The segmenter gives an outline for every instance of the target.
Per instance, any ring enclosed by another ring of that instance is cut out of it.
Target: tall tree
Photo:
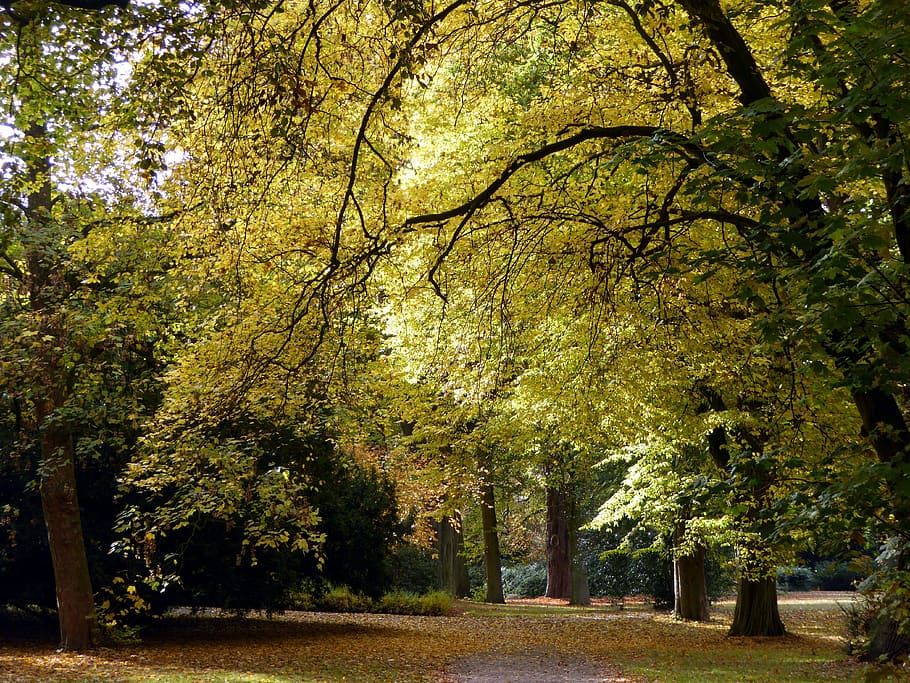
[[[132,58],[172,54],[173,43],[150,40],[166,31],[187,57],[199,47],[184,8],[173,2],[121,11],[126,2],[21,3],[5,3],[0,18],[0,46],[6,66],[0,84],[5,107],[3,146],[5,187],[0,235],[0,275],[11,285],[3,288],[3,386],[23,412],[21,441],[40,445],[39,484],[57,588],[62,648],[83,649],[97,643],[98,629],[81,525],[75,473],[80,460],[122,432],[123,425],[134,431],[155,392],[147,374],[153,369],[156,343],[171,337],[159,316],[170,316],[173,299],[162,290],[173,253],[164,256],[166,218],[154,215],[157,171],[161,169],[161,122],[174,110],[164,106],[149,120],[129,88]]]
[[[85,161],[61,152],[88,129],[80,119],[95,102],[89,89],[94,85],[99,92],[109,86],[110,71],[93,67],[84,54],[70,54],[54,33],[54,17],[26,10],[24,16],[7,11],[7,28],[15,35],[15,49],[8,41],[4,47],[8,61],[18,69],[1,83],[5,97],[15,114],[10,122],[20,133],[6,137],[6,148],[22,164],[13,175],[12,189],[6,197],[2,244],[6,275],[16,280],[26,296],[19,300],[24,308],[4,325],[6,333],[18,328],[18,335],[3,355],[20,353],[26,371],[15,379],[22,384],[6,388],[32,414],[26,424],[39,444],[38,486],[54,571],[61,642],[63,649],[84,649],[98,643],[99,631],[77,497],[73,410],[74,392],[88,374],[79,367],[79,355],[93,352],[92,305],[80,309],[81,294],[69,266],[68,246],[91,229],[89,201],[74,198],[75,189],[60,191],[68,165]],[[56,86],[74,95],[71,102],[58,101],[43,88]],[[99,35],[91,28],[74,32],[76,45]],[[64,72],[63,78],[48,75],[57,70]],[[20,204],[15,194],[25,197]]]

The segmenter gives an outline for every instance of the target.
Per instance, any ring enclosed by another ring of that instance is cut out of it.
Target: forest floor
[[[782,596],[779,607],[791,635],[770,640],[726,637],[733,603],[717,603],[710,624],[680,623],[638,601],[627,601],[622,610],[608,602],[585,608],[570,608],[560,601],[511,601],[502,607],[462,601],[448,617],[409,617],[392,615],[289,613],[271,619],[251,617],[242,620],[218,614],[168,618],[142,634],[142,642],[98,649],[86,654],[57,653],[52,634],[37,627],[16,627],[0,622],[0,683],[79,683],[102,680],[123,683],[330,683],[342,682],[433,683],[620,683],[671,682],[688,683],[797,681],[801,683],[863,680],[866,668],[843,654],[846,620],[841,606],[850,602],[850,594],[813,593]]]

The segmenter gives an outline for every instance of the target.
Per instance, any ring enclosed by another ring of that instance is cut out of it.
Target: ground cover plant
[[[0,643],[0,681],[72,683],[95,681],[178,683],[305,683],[345,681],[375,681],[452,683],[473,680],[465,663],[478,662],[493,676],[498,662],[515,667],[517,662],[544,673],[574,662],[597,671],[602,680],[635,683],[649,681],[813,682],[862,680],[869,667],[850,660],[842,650],[846,624],[839,603],[850,599],[846,594],[817,594],[782,599],[782,609],[790,634],[782,639],[726,637],[733,605],[718,604],[714,619],[708,624],[682,623],[642,605],[619,610],[601,605],[573,609],[558,601],[514,602],[502,606],[459,601],[448,617],[422,617],[380,614],[291,613],[272,619],[204,615],[168,618],[146,632],[141,643],[115,648],[102,648],[83,654],[59,654],[53,636],[35,628],[22,630]]]

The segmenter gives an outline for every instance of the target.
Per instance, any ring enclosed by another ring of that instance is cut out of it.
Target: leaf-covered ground
[[[80,655],[57,653],[47,634],[6,629],[0,633],[0,681],[66,683],[97,681],[181,683],[300,683],[347,681],[405,682],[417,681],[478,683],[548,681],[625,681],[631,683],[649,681],[797,681],[802,683],[863,679],[863,667],[843,655],[844,615],[831,599],[782,604],[783,617],[793,635],[780,639],[746,639],[726,637],[730,606],[720,605],[711,624],[687,625],[643,607],[574,609],[544,604],[493,606],[459,603],[459,613],[448,617],[420,617],[294,613],[271,619],[236,619],[218,616],[171,618],[145,634],[142,642]]]

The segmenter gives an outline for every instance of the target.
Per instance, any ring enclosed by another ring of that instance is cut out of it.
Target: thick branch
[[[740,102],[747,106],[763,99],[771,98],[771,91],[758,66],[748,45],[723,11],[718,0],[678,0],[682,6],[690,16],[698,20],[703,27],[706,34],[718,50],[727,68],[729,74],[733,77],[740,89]]]
[[[435,223],[443,223],[455,217],[469,217],[492,200],[497,191],[524,166],[536,162],[590,140],[599,139],[620,139],[653,137],[664,129],[652,126],[639,126],[628,125],[624,126],[586,128],[573,135],[553,142],[515,158],[500,174],[497,178],[478,194],[463,204],[443,212],[414,216],[405,220],[405,226]]]

